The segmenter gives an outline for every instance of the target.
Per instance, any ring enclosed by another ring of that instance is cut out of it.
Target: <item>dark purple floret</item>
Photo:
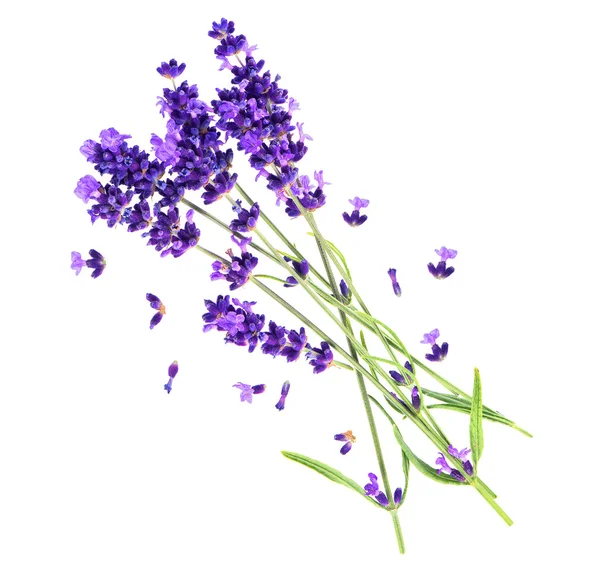
[[[230,176],[227,172],[222,172],[215,177],[212,183],[206,184],[205,191],[202,195],[205,206],[213,203],[231,191],[235,185],[238,175],[235,173]]]
[[[174,79],[181,75],[187,66],[182,62],[179,66],[176,59],[171,59],[168,63],[164,62],[161,63],[161,66],[156,69],[159,74],[164,77],[170,79]]]
[[[293,362],[297,360],[307,344],[307,338],[304,327],[301,327],[299,331],[290,330],[287,337],[288,343],[281,351],[280,355],[286,357],[287,362]]]
[[[403,493],[401,488],[396,488],[395,492],[394,493],[394,502],[397,507],[401,504],[402,500]]]
[[[342,216],[345,222],[352,227],[356,227],[362,225],[368,219],[368,215],[360,215],[358,210],[353,210],[350,215],[346,212],[343,212]]]
[[[346,442],[340,450],[340,454],[344,455],[348,453],[352,447],[352,444],[356,441],[356,437],[353,434],[351,430],[338,434],[334,435],[334,440],[338,441],[342,441]]]
[[[432,262],[428,264],[428,270],[435,278],[440,279],[444,279],[448,277],[455,271],[455,267],[447,267],[445,261],[440,261],[435,267]]]
[[[448,352],[448,344],[449,343],[445,342],[440,346],[436,344],[432,345],[432,353],[427,353],[425,356],[426,359],[432,362],[439,362],[443,360],[447,356]]]
[[[218,321],[227,315],[230,310],[236,310],[230,304],[230,299],[229,295],[224,296],[219,295],[216,302],[205,300],[205,307],[207,308],[207,312],[202,317],[204,322],[206,323],[203,328],[204,332],[218,327]]]
[[[364,486],[365,491],[365,495],[369,496],[373,496],[382,506],[387,507],[389,504],[387,497],[384,492],[379,490],[379,488],[376,475],[372,473],[369,473],[368,476],[370,480],[370,483]]]
[[[80,253],[75,251],[71,252],[71,267],[76,273],[78,276],[84,266],[92,269],[91,277],[96,278],[101,275],[104,270],[106,265],[106,261],[102,255],[97,251],[93,249],[89,250],[90,258],[86,260],[82,259]]]
[[[98,203],[92,205],[88,212],[91,218],[92,224],[99,218],[107,221],[107,227],[112,227],[121,221],[125,211],[128,207],[133,197],[133,191],[129,190],[122,192],[120,188],[109,184],[105,187],[101,187],[98,194],[95,199]]]
[[[167,383],[164,385],[164,389],[166,390],[168,394],[171,392],[173,379],[174,379],[178,372],[178,363],[177,361],[173,361],[173,363],[169,366],[168,373],[169,378]]]
[[[351,297],[351,293],[348,286],[346,282],[342,279],[339,284],[340,292],[342,297],[346,299],[349,303]]]
[[[321,343],[321,348],[312,347],[307,344],[309,350],[306,354],[306,357],[312,367],[313,365],[313,373],[317,374],[322,372],[333,365],[333,352],[327,342],[323,341]]]
[[[147,200],[143,200],[139,203],[134,205],[125,219],[125,212],[123,221],[128,224],[128,232],[134,232],[148,228],[152,222],[152,214]]]
[[[241,238],[240,243],[234,235],[230,239],[239,246],[242,250],[241,256],[234,256],[232,251],[228,249],[227,253],[231,258],[230,266],[218,260],[212,263],[213,272],[210,277],[212,281],[222,279],[230,282],[229,289],[232,291],[242,286],[248,281],[252,271],[258,263],[258,258],[246,251],[246,246],[251,242],[251,238]]]
[[[292,266],[295,271],[302,279],[306,279],[310,270],[309,262],[305,258],[300,262],[291,259],[284,255],[284,260],[292,265]],[[286,280],[284,287],[290,287],[298,285],[298,282],[296,278],[290,275]]]
[[[214,328],[225,333],[225,342],[235,344],[239,346],[248,346],[248,351],[253,352],[259,340],[264,339],[262,330],[266,316],[254,313],[251,308],[254,303],[244,302],[233,299],[234,306],[229,303],[229,296],[219,296],[216,303],[211,301],[204,300],[208,311],[202,316],[205,323],[204,330],[205,332]]]
[[[275,406],[279,411],[283,410],[285,407],[285,402],[287,397],[289,393],[290,386],[290,382],[286,380],[283,384],[280,398],[278,402]]]
[[[237,218],[233,219],[230,225],[230,229],[234,231],[246,233],[255,229],[256,228],[258,219],[260,215],[260,209],[258,203],[254,203],[249,210],[243,209],[241,206],[241,202],[239,199],[232,208],[237,214]]]
[[[270,354],[274,357],[278,356],[287,343],[287,332],[285,327],[277,325],[274,321],[270,321],[269,326],[269,331],[264,333],[263,337],[264,341],[261,347],[262,352],[266,354]]]
[[[150,324],[150,329],[152,329],[159,323],[166,312],[166,308],[162,302],[158,297],[151,293],[147,293],[146,298],[150,303],[150,307],[158,311],[152,318]]]
[[[401,295],[401,289],[396,276],[396,269],[392,268],[388,269],[388,274],[392,282],[392,287],[394,292],[396,296],[400,297]]]
[[[412,384],[412,378],[408,377],[408,383],[404,376],[399,372],[395,370],[391,370],[393,371],[389,371],[390,376],[398,383],[403,385]],[[406,361],[404,365],[408,372],[414,374],[413,368],[409,361]]]
[[[235,30],[233,21],[228,21],[223,17],[219,23],[215,22],[212,23],[213,30],[208,32],[208,36],[209,36],[215,39],[219,39],[223,38],[229,34],[232,34]]]
[[[317,189],[313,192],[301,192],[298,196],[298,200],[305,209],[310,212],[313,212],[321,207],[325,204],[326,198],[321,189]],[[286,213],[290,218],[294,218],[300,216],[301,212],[292,198],[288,198],[286,202]]]
[[[415,410],[420,411],[421,401],[419,393],[419,389],[415,386],[414,386],[411,393],[411,398],[412,404]]]
[[[289,188],[295,181],[298,175],[298,169],[287,166],[282,168],[279,175],[270,175],[267,177],[268,183],[267,188],[277,193],[282,192],[287,188]]]

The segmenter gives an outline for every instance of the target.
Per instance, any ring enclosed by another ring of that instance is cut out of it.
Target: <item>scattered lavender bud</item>
[[[275,406],[279,411],[283,410],[285,407],[285,402],[289,392],[290,387],[290,383],[289,381],[285,381],[282,387],[281,394],[280,398],[278,402]]]
[[[71,269],[75,270],[76,275],[78,276],[84,266],[92,269],[91,277],[96,278],[101,275],[104,270],[106,265],[106,261],[102,255],[94,249],[89,250],[90,258],[86,260],[82,259],[81,254],[75,251],[71,252]]]
[[[247,401],[251,405],[253,395],[263,393],[265,390],[265,385],[261,384],[253,386],[239,382],[233,385],[234,388],[238,388],[241,390],[240,394],[240,398],[241,402]]]
[[[412,404],[415,410],[420,411],[421,401],[418,388],[414,386],[411,393],[411,398]]]
[[[435,267],[431,261],[428,265],[429,272],[437,279],[443,279],[448,277],[455,271],[454,267],[447,267],[447,260],[455,258],[457,254],[457,250],[448,249],[444,246],[438,250],[436,248],[435,252],[439,255],[441,259]]]
[[[168,374],[169,378],[168,383],[164,385],[164,389],[166,390],[168,394],[171,392],[172,388],[172,382],[178,372],[178,364],[177,360],[172,362],[168,369]]]
[[[166,312],[166,308],[162,302],[158,297],[150,293],[146,293],[146,299],[150,302],[150,306],[154,309],[158,311],[152,318],[150,324],[150,329],[152,329],[159,323]]]
[[[343,213],[342,216],[345,222],[352,227],[356,227],[361,225],[369,218],[365,215],[360,215],[360,209],[368,207],[369,203],[369,199],[363,199],[356,197],[352,200],[347,200],[352,204],[354,209],[350,215],[346,212]]]
[[[403,493],[401,488],[396,488],[395,492],[394,493],[394,502],[397,507],[399,506],[402,501],[402,499]]]
[[[400,297],[401,295],[401,289],[396,277],[396,269],[390,268],[388,271],[388,275],[389,275],[392,282],[392,287],[394,292],[396,296]]]
[[[356,437],[353,434],[351,430],[338,434],[334,435],[334,440],[338,441],[342,441],[346,442],[340,450],[340,454],[344,455],[348,453],[352,447],[352,444],[356,441]]]

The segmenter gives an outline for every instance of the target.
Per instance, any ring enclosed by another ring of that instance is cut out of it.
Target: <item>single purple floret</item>
[[[280,355],[286,357],[287,362],[293,362],[297,360],[307,344],[307,338],[304,327],[301,327],[299,331],[290,330],[287,337],[288,343],[281,351]]]
[[[306,354],[306,357],[312,367],[313,365],[313,373],[317,374],[322,372],[333,365],[333,352],[327,342],[323,341],[321,343],[321,348],[317,348],[306,345],[309,350]]]
[[[449,474],[458,481],[462,482],[466,481],[464,477],[458,470],[453,468],[448,464],[446,459],[444,455],[439,451],[439,457],[436,459],[435,464],[441,466],[438,470],[438,474],[443,472]]]
[[[114,153],[119,153],[122,145],[125,141],[127,139],[131,138],[131,135],[121,134],[114,128],[109,128],[101,131],[100,135],[101,141],[101,145],[102,149],[108,150]]]
[[[423,336],[423,340],[420,341],[421,344],[425,344],[434,345],[439,337],[440,335],[439,329],[434,329],[429,333],[425,333]]]
[[[258,204],[254,203],[249,211],[241,207],[241,202],[239,199],[232,208],[237,214],[237,218],[231,221],[230,228],[234,231],[246,233],[255,229],[256,228],[258,219],[260,215],[260,209]]]
[[[346,302],[349,303],[351,299],[351,292],[347,284],[343,278],[339,283],[339,287],[341,295],[345,300],[346,298]]]
[[[440,261],[435,267],[432,262],[428,264],[428,270],[435,278],[440,279],[444,279],[448,277],[455,271],[454,267],[447,267],[445,261]]]
[[[369,473],[368,476],[370,480],[370,483],[364,486],[365,491],[365,495],[369,496],[373,496],[382,506],[386,507],[390,504],[384,492],[379,490],[379,488],[376,475],[372,473]]]
[[[402,500],[403,493],[401,488],[396,488],[395,492],[394,493],[394,502],[397,507],[401,504]]]
[[[444,246],[443,246],[438,250],[437,248],[435,251],[440,257],[442,261],[446,262],[448,259],[452,259],[456,257],[457,253],[457,251],[455,250],[449,249]]]
[[[388,269],[388,274],[392,282],[392,287],[394,292],[396,296],[400,297],[401,295],[401,289],[396,276],[396,269],[392,268]]]
[[[150,303],[150,307],[158,311],[152,318],[150,324],[150,329],[152,329],[159,323],[166,312],[166,308],[162,302],[158,297],[151,293],[147,293],[146,298]]]
[[[471,452],[469,448],[465,448],[460,451],[449,444],[448,449],[448,453],[452,456],[462,461],[464,470],[469,476],[473,476],[473,467],[470,461],[466,459],[467,455]]]
[[[168,369],[168,374],[169,378],[168,382],[164,385],[164,389],[166,390],[168,394],[171,392],[172,388],[172,382],[178,372],[178,364],[177,360],[172,362]]]
[[[411,393],[411,398],[412,404],[415,410],[420,411],[421,401],[419,393],[419,389],[415,386],[414,386]]]
[[[352,444],[356,441],[356,437],[353,434],[351,430],[338,434],[334,435],[334,440],[338,441],[342,441],[346,442],[340,450],[340,454],[344,455],[348,453],[352,447]]]
[[[449,347],[447,342],[443,342],[441,346],[434,344],[432,346],[432,353],[426,353],[425,358],[431,362],[439,362],[445,359],[448,353],[448,349]]]
[[[342,216],[345,222],[352,227],[356,227],[361,225],[368,219],[366,215],[360,215],[360,209],[368,207],[369,203],[369,199],[362,199],[356,196],[353,200],[347,200],[353,205],[354,209],[350,215],[346,212],[343,213]]]
[[[253,395],[263,393],[265,390],[265,385],[263,384],[252,386],[240,382],[233,385],[233,387],[241,389],[240,396],[240,402],[247,402],[251,404]]]
[[[368,199],[362,199],[357,196],[354,199],[350,200],[348,200],[350,204],[352,204],[355,210],[360,210],[360,209],[368,207],[369,203],[370,203]]]
[[[275,406],[279,411],[283,410],[285,407],[285,402],[287,397],[289,393],[290,386],[290,382],[286,380],[283,384],[280,398],[278,402]]]
[[[411,384],[414,380],[407,374],[408,379],[408,383],[406,378],[399,372],[395,370],[391,370],[393,371],[389,371],[390,376],[398,383],[404,385]],[[406,361],[404,365],[405,368],[409,373],[414,374],[413,368],[409,361]]]
[[[179,66],[176,59],[171,59],[168,63],[164,62],[161,63],[161,66],[156,69],[159,74],[164,77],[170,79],[174,79],[181,75],[187,66],[182,62]]]
[[[78,180],[76,190],[75,188],[74,192],[78,198],[79,198],[87,204],[91,198],[98,198],[98,193],[102,185],[91,175],[87,175]]]
[[[86,260],[83,260],[80,253],[75,251],[71,252],[71,268],[75,271],[78,276],[82,269],[85,266],[92,269],[91,277],[96,278],[101,275],[104,270],[106,265],[106,261],[102,255],[94,249],[89,250],[90,258]]]

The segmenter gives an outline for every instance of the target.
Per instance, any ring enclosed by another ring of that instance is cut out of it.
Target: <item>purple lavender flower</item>
[[[340,450],[340,454],[344,455],[348,453],[352,447],[352,444],[356,441],[356,437],[353,434],[351,430],[338,434],[334,435],[334,440],[338,441],[342,441],[346,442]]]
[[[81,254],[75,251],[71,252],[71,267],[78,276],[82,269],[85,266],[92,269],[91,277],[96,278],[102,274],[106,265],[106,262],[103,256],[95,250],[91,249],[89,252],[90,258],[86,260],[82,259]]]
[[[249,211],[241,207],[241,202],[239,199],[232,208],[237,214],[237,218],[233,220],[230,225],[231,230],[245,233],[253,230],[256,228],[258,219],[260,214],[260,209],[258,204],[254,203]]]
[[[349,303],[351,298],[351,292],[346,282],[342,279],[339,284],[340,292],[342,297]]]
[[[471,452],[469,448],[465,448],[460,451],[449,444],[448,449],[448,453],[452,456],[462,461],[464,470],[469,476],[473,476],[473,467],[470,461],[466,459],[467,455]]]
[[[78,180],[76,190],[75,188],[74,192],[78,198],[79,198],[87,204],[91,198],[98,198],[98,192],[101,188],[101,184],[91,175],[87,175]]]
[[[443,472],[449,474],[455,479],[463,483],[465,480],[464,476],[456,469],[452,468],[448,463],[444,455],[439,451],[439,457],[436,459],[435,464],[441,466],[438,470],[438,474]]]
[[[283,384],[280,398],[278,402],[275,406],[279,411],[283,410],[285,407],[285,402],[287,397],[289,393],[290,386],[290,382],[286,380]]]
[[[291,259],[284,255],[284,261],[291,263],[292,267],[296,272],[302,279],[306,279],[310,270],[309,262],[305,258],[300,262]],[[298,285],[297,279],[293,276],[289,276],[286,280],[284,287],[290,287]]]
[[[151,293],[147,293],[146,298],[150,303],[150,307],[158,311],[152,318],[150,324],[150,329],[152,329],[159,323],[166,312],[166,308],[162,302],[158,297]]]
[[[277,325],[274,321],[270,321],[269,326],[269,331],[264,333],[264,341],[261,347],[262,352],[265,354],[270,354],[274,357],[278,356],[287,343],[287,332],[285,328]]]
[[[245,401],[251,404],[253,395],[263,393],[265,390],[265,385],[261,384],[253,386],[239,382],[233,385],[234,388],[238,388],[241,390],[240,394],[240,398],[241,402]]]
[[[386,507],[390,504],[384,492],[379,490],[378,479],[376,475],[372,473],[367,474],[371,482],[364,486],[365,491],[365,495],[369,496],[373,496],[382,506]]]
[[[396,269],[392,268],[391,267],[388,271],[388,275],[389,275],[392,282],[392,287],[394,292],[396,296],[400,297],[401,295],[401,289],[396,277]]]
[[[428,264],[428,270],[436,279],[443,279],[448,277],[455,271],[454,267],[447,267],[447,260],[455,258],[457,254],[456,250],[449,249],[444,246],[438,250],[436,248],[435,252],[439,255],[441,259],[435,267],[432,262]]]
[[[452,259],[456,257],[457,253],[457,251],[456,250],[448,249],[444,246],[438,250],[436,249],[435,251],[440,257],[442,261],[447,261],[448,259]]]
[[[440,334],[438,329],[434,329],[429,333],[423,334],[423,340],[419,341],[423,344],[427,344],[431,345],[432,352],[425,355],[426,359],[432,362],[439,362],[443,360],[447,355],[448,351],[448,343],[444,342],[440,347],[436,342]]]
[[[131,135],[121,134],[114,128],[104,129],[100,134],[101,142],[101,146],[103,149],[111,151],[113,153],[118,153],[126,139],[131,138]]]
[[[352,227],[356,227],[361,225],[369,218],[365,215],[360,215],[360,209],[368,207],[369,203],[370,203],[368,199],[363,199],[356,197],[352,200],[347,200],[352,204],[354,208],[350,216],[347,212],[343,212],[342,216],[345,222]]]
[[[242,250],[241,256],[234,256],[231,249],[226,252],[231,258],[231,263],[228,265],[218,260],[212,263],[213,272],[210,277],[212,281],[222,279],[230,282],[229,289],[232,291],[241,287],[248,281],[252,271],[258,263],[258,258],[246,251],[246,246],[251,243],[252,238],[241,238],[239,242],[235,236],[231,236],[231,240]]]
[[[207,308],[207,312],[202,317],[205,323],[202,331],[206,332],[214,328],[218,328],[218,324],[219,320],[225,317],[231,309],[235,310],[230,304],[230,297],[219,295],[216,302],[205,300],[205,307]]]
[[[411,398],[412,404],[415,410],[420,411],[421,401],[419,393],[419,389],[415,386],[414,386],[411,393]]]
[[[395,492],[394,493],[394,502],[397,508],[398,507],[399,507],[402,501],[402,499],[403,493],[401,488],[396,488]]]
[[[91,218],[92,224],[99,218],[107,221],[107,227],[112,227],[121,221],[133,197],[133,190],[129,190],[122,192],[120,188],[109,183],[106,187],[101,187],[98,194],[95,198],[98,203],[92,205],[88,212]]]
[[[313,365],[313,373],[317,374],[322,372],[333,365],[333,353],[328,343],[322,340],[320,348],[311,347],[308,343],[307,348],[310,350],[306,353],[306,357],[312,367]]]
[[[178,363],[177,361],[173,361],[173,363],[169,366],[168,370],[168,374],[169,378],[168,382],[164,385],[164,389],[166,390],[168,394],[171,392],[172,388],[172,382],[178,372]]]
[[[164,77],[172,80],[176,78],[182,74],[186,67],[185,63],[178,65],[177,60],[171,59],[168,63],[164,62],[161,63],[161,66],[156,69],[159,74]]]
[[[393,371],[389,371],[390,376],[398,383],[404,385],[410,384],[413,382],[412,378],[408,377],[408,383],[404,376],[399,372],[395,370],[391,370]],[[414,374],[413,368],[409,361],[406,361],[404,366],[409,373]]]
[[[280,355],[286,357],[287,362],[293,362],[297,360],[307,344],[307,338],[304,327],[301,327],[299,331],[291,330],[288,333],[287,338],[288,342],[284,348],[281,351]]]

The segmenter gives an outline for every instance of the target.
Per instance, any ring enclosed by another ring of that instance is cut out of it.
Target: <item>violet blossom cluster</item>
[[[272,76],[269,70],[263,72],[265,60],[256,61],[252,56],[255,46],[249,46],[245,35],[235,35],[234,23],[222,18],[220,22],[213,22],[213,29],[207,34],[220,42],[214,51],[221,64],[221,70],[226,69],[233,75],[231,89],[217,89],[218,98],[210,102],[218,119],[216,127],[225,132],[226,137],[238,140],[237,148],[249,156],[249,163],[257,172],[257,179],[266,178],[268,189],[275,193],[278,205],[284,201],[286,214],[292,218],[301,215],[293,197],[308,211],[312,212],[324,205],[326,198],[323,192],[325,182],[321,171],[313,173],[316,185],[312,184],[309,176],[300,174],[296,165],[307,152],[306,140],[311,140],[310,136],[303,132],[302,123],[293,124],[292,113],[299,108],[297,102],[288,96],[288,91],[279,86],[280,75]]]

